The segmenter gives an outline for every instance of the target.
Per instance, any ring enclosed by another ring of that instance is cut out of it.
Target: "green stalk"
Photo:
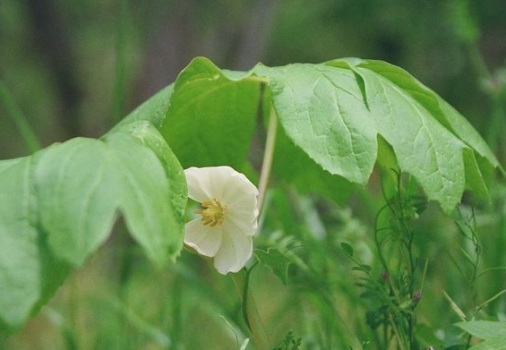
[[[263,205],[270,175],[276,140],[277,130],[277,117],[275,111],[273,107],[271,107],[270,115],[265,148],[262,166],[259,183],[259,195],[258,200],[259,212],[261,212]]]
[[[269,340],[262,321],[254,298],[249,291],[249,281],[251,270],[243,269],[245,270],[238,273],[231,274],[235,287],[241,298],[242,304],[242,310],[244,319],[249,329],[257,350],[269,350]]]
[[[41,149],[41,145],[35,133],[29,124],[28,120],[19,107],[5,85],[0,80],[0,99],[2,103],[6,107],[8,114],[16,125],[19,131],[27,149],[31,154]]]
[[[255,264],[249,269],[245,269],[241,273],[232,274],[232,279],[241,298],[242,304],[242,311],[244,319],[250,331],[252,337],[256,346],[257,350],[269,350],[269,340],[256,305],[254,297],[249,292],[249,280],[251,271]],[[259,212],[261,212],[265,198],[272,166],[277,132],[277,117],[273,107],[271,107],[265,147],[258,189],[259,187],[258,206]]]

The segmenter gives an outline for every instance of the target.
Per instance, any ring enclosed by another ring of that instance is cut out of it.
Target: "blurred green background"
[[[268,65],[282,65],[294,62],[315,63],[342,57],[357,57],[384,60],[404,68],[457,108],[484,137],[502,164],[506,163],[505,113],[506,105],[506,2],[502,0],[469,1],[461,0],[316,0],[214,0],[0,0],[0,160],[30,154],[17,125],[19,112],[25,116],[43,147],[78,136],[100,137],[123,116],[174,79],[194,56],[206,56],[221,68],[247,70],[258,62]],[[181,264],[170,266],[167,271],[154,271],[127,238],[119,234],[83,268],[74,273],[44,312],[3,345],[10,349],[239,349],[240,306],[231,281],[218,275],[204,262],[184,252]],[[259,244],[265,246],[288,237],[309,247],[300,254],[313,263],[314,280],[303,274],[295,288],[286,288],[266,269],[258,269],[252,282],[262,307],[272,338],[281,340],[289,328],[304,337],[307,349],[332,349],[346,333],[340,321],[330,321],[333,316],[320,291],[325,290],[335,296],[335,306],[355,331],[366,339],[370,334],[356,307],[359,303],[350,264],[341,255],[338,266],[333,263],[340,240],[345,238],[374,267],[370,227],[381,196],[373,191],[353,199],[350,207],[338,208],[318,200],[300,197],[289,191],[272,195],[274,209],[264,221],[269,233]],[[434,210],[429,209],[429,216],[420,229],[426,235],[416,240],[422,256],[432,259],[426,284],[428,302],[420,305],[423,320],[435,331],[457,321],[441,293],[445,290],[463,304],[472,304],[465,273],[440,268],[458,258],[446,256],[459,239],[455,229]],[[485,267],[506,265],[503,250],[506,232],[504,214],[504,188],[496,191],[496,217],[480,216],[484,243],[488,243]],[[505,288],[503,273],[497,272],[484,286],[482,301]],[[321,218],[332,243],[319,241],[312,235],[321,229]],[[496,302],[492,314],[506,314],[505,302]],[[292,207],[294,201],[310,214],[298,217]],[[321,216],[316,221],[311,217],[313,208]],[[364,198],[375,204],[363,207]]]

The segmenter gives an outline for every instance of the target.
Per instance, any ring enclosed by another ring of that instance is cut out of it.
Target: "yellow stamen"
[[[218,199],[214,199],[212,200],[206,200],[201,203],[201,209],[196,210],[195,213],[203,215],[201,219],[204,225],[208,225],[212,227],[221,227],[222,224],[225,217],[225,213],[227,209],[227,205],[222,205]]]

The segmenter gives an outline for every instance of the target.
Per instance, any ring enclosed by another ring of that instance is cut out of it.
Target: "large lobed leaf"
[[[248,73],[223,71],[204,58],[197,58],[184,70],[176,81],[167,116],[162,127],[162,133],[184,165],[237,164],[245,157],[253,135],[253,121],[257,113],[258,93],[262,85],[268,86],[269,96],[283,129],[273,168],[277,178],[293,180],[307,188],[335,197],[335,191],[348,187],[346,181],[366,185],[376,162],[388,161],[388,167],[393,163],[402,171],[412,174],[430,199],[438,202],[446,213],[451,212],[460,201],[465,189],[473,190],[480,197],[488,197],[487,180],[496,168],[503,171],[493,154],[479,135],[464,118],[436,94],[403,70],[385,62],[354,59],[335,60],[322,64],[294,64],[281,67],[267,67],[260,64]],[[319,165],[320,171],[307,163],[305,157]],[[391,149],[392,155],[377,154]],[[290,141],[283,141],[285,133]],[[298,147],[306,156],[301,156]]]
[[[500,168],[495,157],[475,130],[453,109],[438,96],[400,68],[378,61],[346,59],[333,61],[318,65],[295,65],[279,68],[258,67],[255,72],[268,77],[273,94],[273,103],[288,136],[316,162],[331,173],[339,175],[353,182],[361,184],[366,183],[378,158],[378,135],[392,147],[400,169],[413,175],[421,185],[429,199],[439,202],[443,210],[448,213],[459,203],[465,188],[471,189],[483,197],[488,194],[483,172],[490,173],[492,168]]]
[[[181,170],[175,157],[163,159],[158,156],[170,155],[170,149],[150,123],[140,121],[132,125],[127,123],[120,131],[106,135],[102,140],[77,138],[60,145],[53,146],[35,156],[36,165],[33,178],[35,194],[38,199],[39,222],[42,229],[48,233],[48,243],[55,254],[67,261],[78,266],[99,246],[106,240],[118,213],[122,213],[131,234],[144,247],[150,258],[161,265],[168,256],[173,257],[181,250],[182,215],[181,209],[184,205],[180,198],[185,188]],[[174,206],[171,199],[177,200]],[[179,179],[175,177],[174,173],[179,175]]]
[[[30,157],[0,162],[0,273],[0,328],[9,330],[19,326],[49,298],[63,281],[70,266],[80,266],[107,238],[118,215],[122,214],[132,236],[144,249],[149,258],[160,266],[169,258],[176,258],[182,247],[183,215],[186,202],[186,184],[182,168],[163,138],[149,121],[140,120],[123,124],[101,139],[76,138],[40,151]]]

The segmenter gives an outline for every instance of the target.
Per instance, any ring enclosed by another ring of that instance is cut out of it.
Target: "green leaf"
[[[270,68],[260,65],[254,70],[256,74],[266,77],[272,92],[272,101],[282,125],[290,139],[326,170],[333,174],[337,174],[353,182],[365,184],[370,176],[375,161],[393,160],[378,154],[378,142],[386,142],[392,149],[401,170],[412,174],[421,185],[429,199],[439,202],[444,211],[448,213],[458,204],[465,188],[473,190],[480,196],[488,196],[486,177],[496,168],[502,169],[494,156],[483,140],[467,121],[438,96],[403,70],[383,62],[352,59],[334,61],[318,65],[293,65]]]
[[[281,252],[276,248],[269,248],[265,251],[259,249],[255,250],[255,255],[258,261],[263,265],[271,269],[271,270],[282,282],[285,286],[287,284],[288,274],[288,268],[291,262],[291,260],[286,255]]]
[[[340,243],[341,247],[346,255],[350,257],[353,257],[354,253],[354,251],[351,245],[347,243],[343,242]]]
[[[486,340],[476,345],[472,346],[469,350],[506,350],[506,337],[500,337],[502,338],[497,338]]]
[[[449,213],[458,204],[465,188],[471,189],[479,196],[484,197],[489,196],[484,174],[492,172],[494,168],[501,168],[497,160],[481,137],[464,118],[436,94],[403,70],[384,62],[368,60],[347,60],[347,62],[360,79],[368,106],[374,119],[378,132],[393,149],[401,170],[412,174],[422,186],[429,199],[438,201],[445,212]],[[328,64],[343,66],[343,61],[334,61]]]
[[[470,350],[502,350],[506,349],[506,322],[482,321],[470,321],[468,322],[462,322],[455,324],[457,326],[473,336],[480,339],[486,340],[470,348]]]
[[[0,330],[8,332],[18,328],[50,298],[66,277],[71,264],[79,265],[106,239],[117,215],[122,213],[131,233],[152,260],[159,264],[178,255],[182,245],[183,212],[186,205],[186,184],[181,166],[164,139],[153,126],[160,126],[166,112],[174,87],[170,85],[138,107],[101,140],[79,138],[57,145],[52,146],[29,157],[0,162]]]
[[[49,245],[56,255],[77,266],[82,265],[86,258],[106,240],[119,212],[123,214],[128,228],[132,235],[143,247],[150,258],[160,265],[169,257],[176,257],[182,246],[182,200],[181,192],[185,191],[185,184],[181,169],[174,157],[166,157],[162,162],[156,154],[165,153],[170,154],[170,150],[149,122],[140,121],[123,127],[130,132],[117,132],[106,135],[103,140],[77,138],[52,147],[35,155],[34,190],[39,202],[39,221],[42,229],[47,232]],[[148,145],[161,148],[155,152]]]
[[[152,123],[157,129],[161,126],[169,105],[174,86],[175,85],[171,84],[161,90],[138,107],[116,125],[110,132],[113,132],[125,125],[137,121],[145,120]]]
[[[295,145],[288,137],[283,129],[279,127],[276,142],[276,148],[274,154],[272,169],[273,176],[282,183],[286,183],[294,185],[301,194],[318,194],[342,204],[351,196],[354,186],[351,182],[340,176],[331,174],[316,163],[300,148]]]
[[[168,180],[170,201],[172,207],[171,214],[174,214],[177,222],[181,222],[183,214],[182,208],[186,208],[187,196],[187,187],[184,172],[177,159],[161,134],[148,123],[131,123],[121,128],[121,130],[137,138],[141,143],[149,148],[156,156],[165,170],[165,174]]]
[[[455,324],[468,333],[475,337],[482,339],[490,339],[504,337],[506,342],[506,322],[485,321],[482,320],[478,321],[460,322]]]
[[[0,183],[2,187],[0,194],[0,284],[1,288],[0,299],[0,329],[11,330],[22,325],[26,318],[37,311],[44,302],[51,296],[67,274],[68,265],[55,259],[49,250],[45,241],[45,235],[32,225],[31,219],[36,209],[31,199],[31,186],[30,179],[33,165],[30,157],[0,162]]]
[[[101,140],[76,138],[40,151],[29,157],[0,162],[0,287],[0,330],[11,330],[20,326],[48,300],[63,281],[71,265],[79,266],[106,240],[118,215],[122,214],[132,236],[144,249],[149,258],[160,266],[169,258],[176,258],[182,247],[183,217],[187,196],[186,184],[182,168],[163,138],[149,121],[139,121],[122,124]]]
[[[192,166],[204,166],[229,165],[239,170],[243,169],[246,162],[255,127],[260,93],[260,84],[258,80],[248,78],[237,80],[243,78],[245,73],[222,71],[205,58],[196,58],[180,74],[175,84],[169,107],[161,131],[174,153],[185,168]]]
[[[426,108],[440,123],[469,147],[464,150],[464,158],[466,173],[470,176],[466,178],[466,185],[468,189],[475,191],[478,195],[485,196],[489,195],[485,184],[486,176],[490,176],[492,169],[497,168],[501,169],[500,165],[495,156],[476,130],[470,125],[468,121],[451,106],[439,96],[418,81],[402,69],[386,63],[378,61],[366,61],[360,60],[360,65],[372,70],[376,73],[386,78],[400,87],[414,99]],[[480,159],[486,160],[481,162],[477,164]],[[481,171],[485,171],[484,175]]]
[[[235,72],[219,69],[206,59],[197,57],[180,75],[175,84],[168,111],[161,132],[184,167],[227,164],[242,170],[251,147],[257,112],[268,110],[270,106],[259,108],[261,104],[272,104],[281,123],[272,171],[277,179],[291,182],[304,192],[316,192],[339,201],[348,196],[353,183],[366,184],[376,162],[389,169],[393,167],[411,174],[421,186],[429,199],[439,202],[443,210],[449,214],[459,202],[465,189],[471,190],[481,197],[488,197],[488,180],[497,168],[504,172],[485,142],[466,120],[438,96],[402,69],[384,62],[358,59],[342,59],[320,64],[294,64],[282,67],[267,67],[260,64],[249,72]],[[265,96],[259,96],[264,89]]]
[[[349,69],[345,69],[323,65],[295,64],[287,66],[271,68],[259,65],[254,72],[268,78],[268,84],[272,92],[272,102],[282,125],[287,134],[296,145],[304,150],[313,160],[330,173],[339,175],[355,183],[365,184],[370,176],[376,159],[377,149],[375,130],[353,72]]]

